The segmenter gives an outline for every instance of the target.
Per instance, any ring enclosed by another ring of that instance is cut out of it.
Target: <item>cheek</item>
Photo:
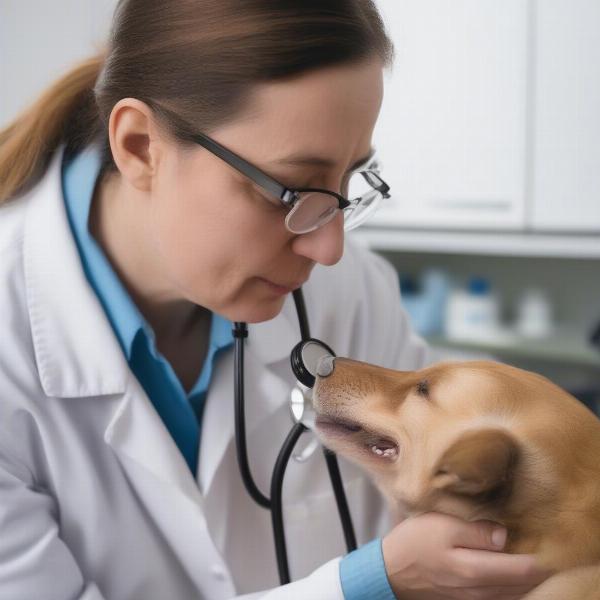
[[[175,173],[156,195],[152,220],[157,249],[165,276],[191,301],[215,309],[232,300],[236,294],[251,292],[255,287],[247,280],[264,274],[276,259],[285,240],[279,240],[276,235],[265,236],[265,231],[278,231],[270,214],[263,214],[234,182],[215,172],[204,171],[202,177],[188,171]],[[210,192],[203,182],[210,181]]]

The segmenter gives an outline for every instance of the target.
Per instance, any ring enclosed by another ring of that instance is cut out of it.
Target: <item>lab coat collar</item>
[[[35,354],[41,384],[46,395],[52,397],[98,396],[122,393],[126,387],[128,368],[120,346],[97,297],[87,281],[67,218],[61,184],[61,167],[64,148],[55,153],[45,176],[30,194],[25,221],[24,240],[24,264],[28,306]]]

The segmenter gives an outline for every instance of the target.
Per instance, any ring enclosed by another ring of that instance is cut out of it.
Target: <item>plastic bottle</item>
[[[517,306],[517,313],[516,330],[521,336],[529,338],[541,338],[548,337],[552,332],[554,328],[551,303],[546,293],[539,289],[530,288],[524,292]]]
[[[489,280],[482,277],[472,277],[469,281],[466,289],[458,289],[451,292],[448,301],[445,322],[445,332],[448,338],[460,340],[495,340],[500,331],[500,306],[497,296],[492,292]]]

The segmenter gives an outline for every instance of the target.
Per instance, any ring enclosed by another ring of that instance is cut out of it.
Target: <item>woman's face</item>
[[[315,264],[333,265],[342,257],[344,242],[342,214],[318,230],[300,235],[291,234],[284,225],[286,210],[266,200],[252,181],[200,146],[191,148],[173,145],[162,155],[152,190],[150,223],[162,274],[182,297],[235,321],[257,322],[271,319],[279,313],[287,293],[303,284],[308,279]],[[381,104],[383,91],[382,63],[374,62],[325,69],[280,82],[259,84],[244,114],[232,123],[209,133],[212,138],[288,187],[320,187],[339,192],[346,172],[356,161],[370,153],[372,133]],[[332,166],[325,166],[298,159],[303,157],[317,157],[331,161]]]

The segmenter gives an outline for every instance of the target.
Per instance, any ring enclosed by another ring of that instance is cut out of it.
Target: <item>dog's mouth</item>
[[[322,434],[327,437],[348,439],[365,451],[371,455],[383,459],[393,461],[397,459],[398,455],[398,444],[391,439],[376,432],[363,427],[362,425],[354,421],[329,416],[319,415],[316,420],[316,429]]]

